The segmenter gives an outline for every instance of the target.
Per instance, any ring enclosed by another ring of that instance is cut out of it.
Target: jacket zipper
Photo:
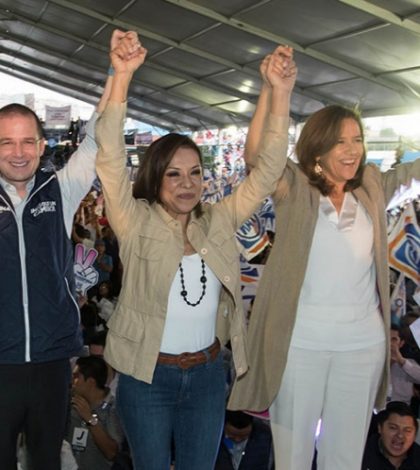
[[[19,251],[19,255],[21,267],[22,297],[22,302],[24,314],[25,336],[25,362],[31,362],[30,335],[29,309],[28,300],[27,282],[26,261],[26,249],[25,252],[25,259],[22,255],[22,250],[25,243],[25,235],[23,229],[23,213],[27,205],[34,195],[49,183],[49,182],[57,176],[53,175],[30,195],[24,204],[24,207],[22,211],[22,217],[19,224],[14,208],[15,207],[11,207],[7,200],[2,195],[1,197],[6,204],[10,208],[15,220],[18,231]]]

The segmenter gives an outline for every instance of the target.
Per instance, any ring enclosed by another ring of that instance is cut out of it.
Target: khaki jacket
[[[320,196],[319,190],[310,185],[307,178],[295,163],[289,161],[275,194],[276,212],[276,235],[274,244],[260,282],[252,312],[248,335],[248,345],[250,353],[249,369],[247,373],[238,379],[234,385],[228,408],[262,411],[270,406],[278,392],[285,367],[298,304],[299,295],[304,278],[312,240],[317,220]],[[363,205],[371,217],[374,233],[374,256],[376,268],[377,286],[388,345],[387,351],[388,357],[377,396],[377,406],[383,406],[386,396],[389,367],[389,338],[390,320],[388,252],[385,207],[400,184],[408,184],[412,177],[420,179],[420,158],[413,163],[401,165],[385,173],[381,173],[377,167],[371,164],[367,165],[364,171],[362,185],[354,191],[354,195]]]
[[[103,186],[107,215],[120,244],[120,255],[123,265],[123,285],[115,311],[108,324],[109,331],[105,353],[105,358],[115,369],[151,384],[160,347],[166,316],[169,291],[184,251],[183,233],[180,223],[169,216],[159,204],[149,204],[146,200],[134,199],[126,168],[126,157],[123,136],[124,105],[109,103],[97,123],[97,138],[99,149],[97,160],[97,171]],[[188,239],[222,284],[217,317],[216,333],[222,344],[231,339],[234,360],[238,377],[247,371],[248,366],[242,305],[238,248],[235,235],[237,228],[254,212],[265,197],[273,192],[286,164],[288,139],[288,119],[270,116],[264,134],[264,144],[256,167],[233,194],[214,205],[204,204],[204,214],[198,219],[193,213],[187,229]]]

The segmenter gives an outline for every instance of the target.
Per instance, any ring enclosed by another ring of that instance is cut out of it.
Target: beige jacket
[[[276,238],[268,261],[258,288],[257,295],[252,312],[248,335],[248,346],[250,353],[249,370],[245,375],[238,379],[233,388],[229,404],[230,409],[265,410],[270,406],[278,392],[286,362],[297,309],[299,296],[305,273],[312,240],[318,215],[320,192],[308,183],[307,178],[297,165],[289,160],[283,177],[280,181],[275,195],[276,211]],[[374,256],[376,268],[377,285],[388,345],[390,322],[389,286],[387,255],[387,229],[385,209],[395,190],[402,184],[406,184],[414,177],[420,179],[420,158],[413,163],[401,165],[394,169],[382,174],[376,166],[368,164],[364,172],[362,185],[353,192],[366,209],[372,220],[374,232]],[[383,405],[386,397],[389,368],[389,356],[377,397],[377,406]]]
[[[105,353],[105,358],[115,369],[143,381],[151,383],[160,347],[166,316],[169,291],[184,251],[183,235],[180,223],[169,216],[159,204],[150,204],[146,201],[133,198],[126,167],[126,158],[123,134],[124,105],[109,103],[98,121],[96,130],[99,149],[97,160],[97,171],[103,186],[107,215],[120,244],[120,255],[123,265],[123,285],[115,311],[108,324],[109,331]],[[264,135],[264,142],[257,166],[233,194],[214,205],[204,204],[202,217],[197,218],[192,214],[187,230],[188,239],[222,284],[216,327],[217,336],[224,344],[230,337],[236,369],[239,376],[246,372],[248,366],[242,305],[238,249],[235,234],[238,227],[254,212],[265,197],[273,192],[286,164],[288,139],[288,118],[270,117]]]

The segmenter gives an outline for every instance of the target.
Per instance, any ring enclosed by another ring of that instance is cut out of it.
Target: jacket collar
[[[152,209],[156,211],[161,219],[163,220],[168,227],[172,227],[179,223],[179,222],[170,215],[167,212],[162,206],[162,205],[154,201],[151,205]],[[197,220],[194,210],[193,210],[190,215],[190,219],[188,225],[189,225],[196,222]]]

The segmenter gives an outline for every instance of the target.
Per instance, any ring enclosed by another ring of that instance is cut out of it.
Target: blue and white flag
[[[242,247],[242,255],[249,261],[263,251],[270,243],[270,239],[267,233],[267,230],[274,232],[275,230],[275,217],[272,205],[271,198],[267,198],[258,211],[240,227],[236,234],[238,241]]]
[[[242,247],[242,255],[248,260],[250,260],[263,251],[269,244],[270,240],[264,226],[263,220],[259,216],[259,214],[255,214],[244,223],[236,233],[237,239]]]
[[[400,217],[398,221],[392,229],[388,236],[389,250],[389,265],[411,279],[418,285],[420,281],[420,230],[417,222],[416,215],[413,204],[409,204]]]

